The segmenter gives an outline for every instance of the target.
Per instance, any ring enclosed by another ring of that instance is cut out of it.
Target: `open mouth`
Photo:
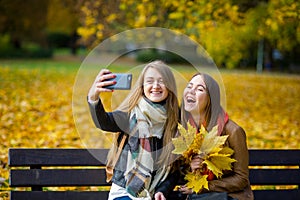
[[[187,97],[187,103],[195,103],[196,101],[196,100],[190,97]]]
[[[159,91],[151,91],[151,94],[161,94],[163,92]]]

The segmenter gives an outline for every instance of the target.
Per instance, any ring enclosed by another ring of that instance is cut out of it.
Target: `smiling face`
[[[162,75],[155,69],[151,67],[149,68],[148,68],[144,75],[144,79],[143,86],[144,94],[150,101],[158,103],[156,102],[159,102],[164,101],[168,96],[168,91],[165,85]]]
[[[206,89],[206,85],[201,75],[197,75],[191,79],[184,91],[184,109],[189,112],[193,115],[197,115],[205,113],[205,110],[209,99],[208,94]]]

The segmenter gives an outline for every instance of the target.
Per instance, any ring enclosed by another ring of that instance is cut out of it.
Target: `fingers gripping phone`
[[[116,81],[116,84],[107,86],[104,88],[119,90],[129,90],[131,89],[132,75],[133,74],[123,73],[113,73],[117,76],[116,77],[112,79],[108,79],[111,81],[112,80]]]

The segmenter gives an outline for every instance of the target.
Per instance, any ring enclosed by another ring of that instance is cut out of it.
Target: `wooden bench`
[[[106,176],[105,174],[104,163],[108,150],[106,149],[14,149],[9,149],[9,158],[10,174],[9,183],[12,189],[10,196],[11,200],[96,200],[107,199],[109,187],[103,191],[83,191],[75,190],[65,191],[50,191],[51,187],[78,186],[109,186],[105,180]],[[264,166],[263,168],[250,167],[250,179],[251,185],[290,185],[297,186],[291,189],[277,190],[273,189],[261,190],[254,190],[254,195],[256,200],[280,199],[293,200],[300,200],[300,171],[299,167],[300,163],[300,150],[249,150],[250,158],[250,166]],[[265,166],[283,166],[288,168],[271,168]],[[24,187],[28,187],[29,191],[17,191]]]

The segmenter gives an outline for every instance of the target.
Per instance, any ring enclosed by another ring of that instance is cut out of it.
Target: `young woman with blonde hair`
[[[119,159],[116,164],[112,180],[112,185],[109,196],[109,200],[116,199],[152,199],[155,195],[155,199],[160,200],[164,200],[168,191],[158,188],[166,178],[170,171],[172,163],[172,144],[171,140],[176,134],[178,119],[178,106],[176,82],[173,74],[169,67],[161,61],[154,61],[145,66],[132,90],[117,110],[110,112],[106,112],[99,98],[99,94],[103,92],[112,92],[112,90],[104,87],[115,84],[111,79],[116,76],[107,69],[101,70],[94,82],[88,94],[88,100],[92,117],[96,126],[104,131],[117,132],[121,132],[117,142],[120,142],[120,137],[126,134],[127,138]]]

